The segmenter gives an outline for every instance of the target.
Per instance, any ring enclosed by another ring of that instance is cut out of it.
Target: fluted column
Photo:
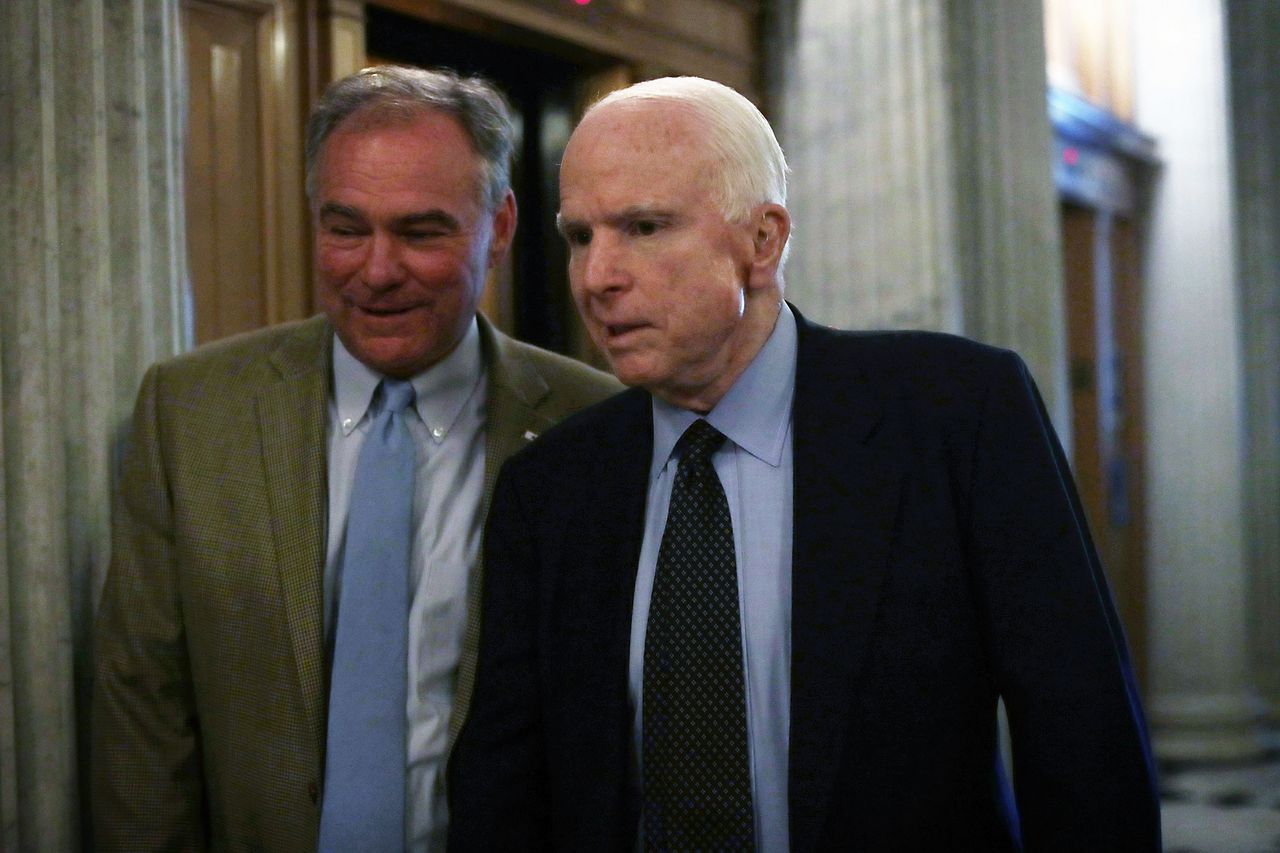
[[[0,256],[7,266],[0,280],[0,480],[0,804],[1,848],[9,850],[78,850],[84,801],[76,783],[83,764],[93,600],[108,562],[111,482],[117,436],[146,363],[176,350],[183,339],[180,137],[180,48],[176,35],[177,4],[171,0],[5,0],[0,10],[0,194],[7,204],[0,230]]]
[[[1016,0],[787,0],[774,4],[771,108],[794,172],[790,203],[796,223],[786,289],[800,307],[820,320],[845,327],[921,327],[953,331],[1018,350],[1029,362],[1061,430],[1068,426],[1059,215],[1052,181],[1042,4]]]
[[[1245,467],[1247,552],[1251,569],[1250,595],[1255,676],[1273,722],[1280,722],[1280,188],[1280,4],[1242,0],[1229,0],[1228,9],[1234,151],[1236,162],[1237,217],[1244,348],[1247,463]]]
[[[1244,362],[1225,41],[1224,0],[1139,0],[1135,5],[1135,98],[1137,123],[1157,140],[1162,163],[1151,210],[1145,271],[1144,372],[1146,390],[1150,663],[1152,698],[1149,708],[1158,755],[1172,759],[1239,759],[1259,754],[1258,703],[1253,681],[1248,627],[1250,575],[1245,526]]]

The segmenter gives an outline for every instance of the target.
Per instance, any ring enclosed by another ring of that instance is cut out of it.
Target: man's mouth
[[[616,338],[645,327],[647,324],[636,322],[633,323],[606,324],[605,328],[609,338]]]
[[[403,314],[411,310],[414,306],[356,306],[361,313],[375,317],[389,317]]]

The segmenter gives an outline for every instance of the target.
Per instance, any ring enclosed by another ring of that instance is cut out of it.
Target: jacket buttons
[[[314,804],[318,803],[319,797],[319,787],[315,781],[310,781],[307,786],[307,793],[312,803]]]

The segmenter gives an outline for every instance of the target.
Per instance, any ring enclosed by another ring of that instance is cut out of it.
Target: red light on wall
[[[1062,158],[1064,163],[1068,166],[1075,166],[1079,163],[1080,157],[1080,153],[1078,149],[1074,147],[1065,147],[1062,152]]]
[[[590,4],[593,0],[572,0],[577,5],[582,6],[586,6]]]

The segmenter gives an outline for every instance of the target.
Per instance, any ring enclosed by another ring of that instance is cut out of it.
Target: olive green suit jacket
[[[332,328],[322,316],[229,339],[150,368],[141,385],[114,515],[112,563],[97,616],[91,787],[96,850],[315,850],[319,820],[327,698],[322,621],[322,582],[326,536],[326,421],[331,372]],[[617,391],[617,381],[596,370],[505,337],[479,319],[488,380],[484,510],[501,462],[554,422]],[[478,642],[479,567],[474,567],[469,587],[469,612],[450,733],[459,729],[471,696]]]

